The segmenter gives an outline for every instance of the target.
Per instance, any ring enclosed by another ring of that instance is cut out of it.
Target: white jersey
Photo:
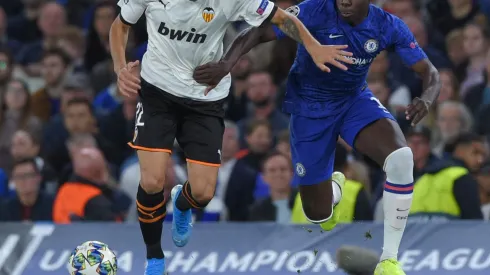
[[[128,24],[135,24],[144,12],[147,20],[148,48],[143,58],[141,77],[149,83],[175,96],[194,99],[200,101],[215,101],[227,97],[231,84],[231,78],[229,74],[205,97],[204,92],[207,86],[197,83],[192,76],[195,68],[206,63],[219,61],[223,54],[223,40],[227,27],[234,21],[244,21],[253,26],[259,26],[266,20],[273,10],[274,4],[268,0],[120,0],[118,4],[121,8],[121,20]]]

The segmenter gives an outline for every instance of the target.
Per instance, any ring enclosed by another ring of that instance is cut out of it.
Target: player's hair
[[[42,60],[49,57],[54,56],[60,57],[65,66],[66,67],[71,63],[71,59],[66,52],[59,48],[52,48],[45,51],[44,52],[42,56]]]
[[[31,164],[37,174],[41,173],[40,172],[40,168],[37,163],[35,159],[36,158],[24,158],[14,161],[14,163],[12,167],[12,171],[18,166],[26,164]]]
[[[248,136],[254,133],[257,128],[262,127],[262,126],[267,128],[271,133],[272,131],[272,127],[269,121],[265,120],[251,120],[251,121],[247,123],[246,130],[245,134]]]
[[[288,143],[290,143],[290,139],[289,130],[284,130],[280,132],[277,137],[277,142],[280,143],[282,142],[290,144]]]
[[[260,166],[261,168],[261,172],[264,172],[265,168],[265,164],[271,159],[278,156],[283,157],[287,160],[290,167],[292,170],[292,163],[290,158],[286,155],[278,151],[274,150],[273,150],[266,155],[262,161]]]
[[[88,108],[91,114],[94,114],[94,111],[93,106],[89,99],[88,99],[84,97],[77,97],[68,101],[66,107],[67,108],[74,105],[86,105]]]
[[[446,101],[437,106],[437,117],[441,113],[443,109],[449,107],[449,108],[453,107],[458,109],[460,113],[461,118],[462,130],[464,132],[470,131],[472,129],[474,121],[470,111],[468,109],[463,103],[456,101]]]
[[[231,129],[235,129],[234,130],[236,134],[237,138],[240,137],[240,130],[238,126],[233,121],[229,120],[225,120],[224,123],[225,130],[227,128]]]
[[[463,145],[470,145],[471,143],[478,142],[484,143],[486,138],[475,133],[469,132],[462,132],[456,137],[451,141],[446,144],[444,148],[444,151],[451,154],[456,150],[458,146]]]

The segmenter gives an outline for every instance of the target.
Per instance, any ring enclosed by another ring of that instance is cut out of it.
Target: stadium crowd
[[[137,100],[121,96],[118,92],[109,49],[109,30],[118,13],[117,0],[22,0],[18,1],[0,0],[0,217],[0,221],[53,221],[61,224],[76,220],[137,222],[135,200],[140,174],[136,153],[126,144],[138,134],[134,130]],[[373,62],[366,82],[378,99],[399,121],[414,155],[416,183],[412,214],[439,213],[459,219],[490,219],[490,167],[488,141],[490,134],[490,2],[483,0],[446,0],[428,1],[406,0],[373,1],[403,19],[440,73],[442,90],[430,113],[419,126],[412,128],[404,116],[404,108],[422,92],[422,82],[392,52],[383,52]],[[305,222],[295,187],[290,184],[295,168],[291,165],[288,130],[289,118],[280,110],[288,71],[295,58],[296,44],[291,40],[286,39],[260,46],[241,59],[232,72],[233,82],[226,108],[225,128],[216,196],[206,209],[195,213],[196,221],[273,221],[284,224]],[[342,171],[348,177],[342,221],[347,222],[355,220],[384,220],[380,206],[384,173],[374,162],[360,155],[339,140],[336,152],[336,170]],[[168,194],[172,186],[186,182],[186,159],[176,144],[166,182]],[[131,33],[128,55],[131,60],[141,59],[146,47],[145,21],[143,17]],[[239,31],[247,27],[243,22],[236,22],[228,31],[225,41],[228,45]],[[64,204],[80,204],[78,213],[64,213]],[[278,5],[285,9],[296,4],[296,0],[276,0]],[[169,204],[167,218],[171,220],[171,208]]]

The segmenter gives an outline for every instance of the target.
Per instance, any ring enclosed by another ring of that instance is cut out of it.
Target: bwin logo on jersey
[[[207,35],[206,34],[202,34],[196,33],[196,28],[192,28],[189,33],[189,31],[177,30],[168,28],[164,22],[161,22],[161,23],[158,30],[159,33],[164,36],[168,36],[171,40],[184,41],[192,43],[200,44],[204,43],[207,37]]]

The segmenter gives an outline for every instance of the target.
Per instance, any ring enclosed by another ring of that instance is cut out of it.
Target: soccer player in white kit
[[[340,61],[350,64],[351,53],[344,51],[347,46],[323,46],[314,38],[297,18],[278,8],[269,0],[120,0],[121,13],[111,27],[110,44],[115,70],[118,76],[118,88],[124,95],[133,96],[139,94],[140,102],[137,106],[134,137],[129,145],[137,150],[141,172],[141,179],[137,195],[137,205],[141,230],[147,249],[147,260],[146,275],[160,275],[164,273],[165,263],[161,243],[162,224],[166,213],[163,191],[166,170],[175,138],[183,149],[187,160],[188,180],[185,184],[174,187],[171,193],[173,209],[172,237],[176,246],[182,247],[187,243],[191,232],[192,208],[203,209],[214,196],[217,179],[224,126],[223,118],[224,114],[223,103],[229,92],[232,77],[228,74],[211,91],[205,86],[194,81],[193,72],[196,67],[206,63],[219,61],[223,54],[223,39],[227,28],[233,21],[244,21],[253,26],[260,26],[267,20],[276,25],[286,34],[305,46],[317,66],[322,70],[329,71],[326,62],[343,69],[347,69]],[[147,19],[148,49],[143,58],[140,78],[139,62],[127,62],[125,55],[128,35],[131,25],[136,23],[144,13]]]

